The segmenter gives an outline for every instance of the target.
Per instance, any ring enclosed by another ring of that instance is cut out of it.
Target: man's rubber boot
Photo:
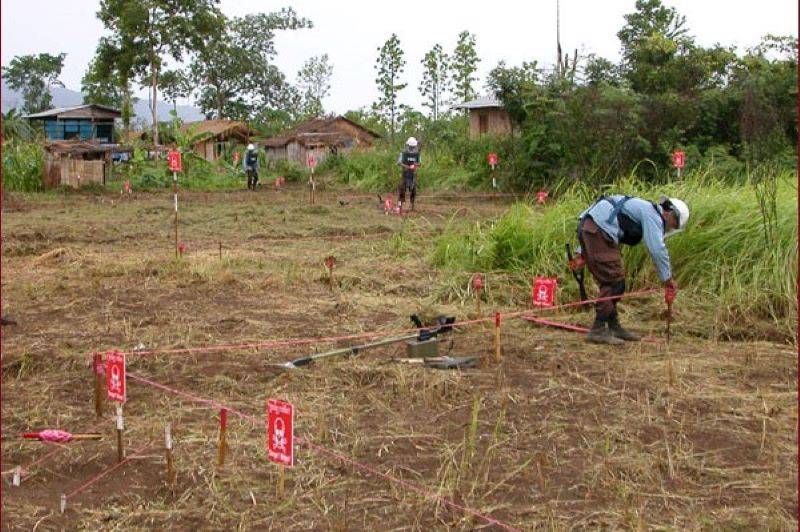
[[[607,319],[599,316],[597,316],[593,325],[586,338],[588,342],[597,344],[620,345],[624,343],[624,341],[612,335],[606,327]]]
[[[610,318],[608,322],[608,328],[611,335],[616,338],[626,341],[640,341],[641,337],[638,335],[623,328],[619,322],[618,316],[615,312]]]

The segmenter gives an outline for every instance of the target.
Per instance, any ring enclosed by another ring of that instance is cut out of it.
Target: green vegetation
[[[774,174],[774,168],[759,169],[745,183],[733,184],[708,174],[696,173],[679,182],[656,186],[633,179],[623,179],[598,191],[583,185],[573,185],[557,195],[553,204],[544,208],[521,203],[515,205],[499,220],[467,228],[456,225],[440,238],[431,259],[435,265],[458,272],[512,272],[522,284],[535,275],[559,276],[564,301],[577,299],[577,288],[565,266],[564,243],[576,243],[575,232],[578,214],[600,194],[621,192],[655,200],[661,193],[685,199],[693,211],[688,230],[667,241],[676,276],[681,292],[681,308],[690,313],[699,312],[712,317],[713,330],[709,329],[707,318],[693,332],[725,337],[793,337],[796,323],[796,215],[797,195],[795,174]],[[644,246],[623,250],[630,290],[659,285]]]
[[[44,169],[44,150],[38,142],[6,141],[3,147],[3,165],[2,169],[3,179],[3,187],[7,190],[29,192],[42,191],[42,177]]]

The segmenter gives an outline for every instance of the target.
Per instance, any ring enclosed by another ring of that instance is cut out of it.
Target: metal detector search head
[[[415,314],[409,317],[416,327],[420,329],[418,336],[418,341],[425,341],[435,337],[440,334],[451,332],[455,321],[455,317],[446,317],[441,315],[436,318],[438,327],[434,328],[429,328],[425,331],[426,327],[417,315]]]

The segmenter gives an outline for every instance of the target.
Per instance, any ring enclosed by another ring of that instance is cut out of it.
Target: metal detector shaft
[[[335,356],[350,354],[355,354],[359,351],[371,348],[378,347],[416,338],[417,334],[401,336],[370,343],[346,347],[293,360],[285,363],[286,366],[299,367],[306,365],[314,361]]]

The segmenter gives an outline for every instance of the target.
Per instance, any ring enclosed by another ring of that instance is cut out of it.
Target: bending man
[[[623,244],[633,246],[644,240],[659,278],[667,291],[667,296],[674,298],[677,288],[673,275],[668,251],[664,242],[666,238],[683,230],[689,218],[689,207],[680,199],[662,196],[657,203],[634,197],[619,195],[602,197],[580,215],[578,227],[578,238],[582,249],[570,266],[576,270],[586,264],[599,287],[599,297],[621,296],[625,291],[625,273],[619,246]],[[621,344],[625,341],[639,341],[639,336],[623,328],[618,320],[617,299],[597,302],[595,306],[595,321],[587,337],[588,342],[607,344]]]

